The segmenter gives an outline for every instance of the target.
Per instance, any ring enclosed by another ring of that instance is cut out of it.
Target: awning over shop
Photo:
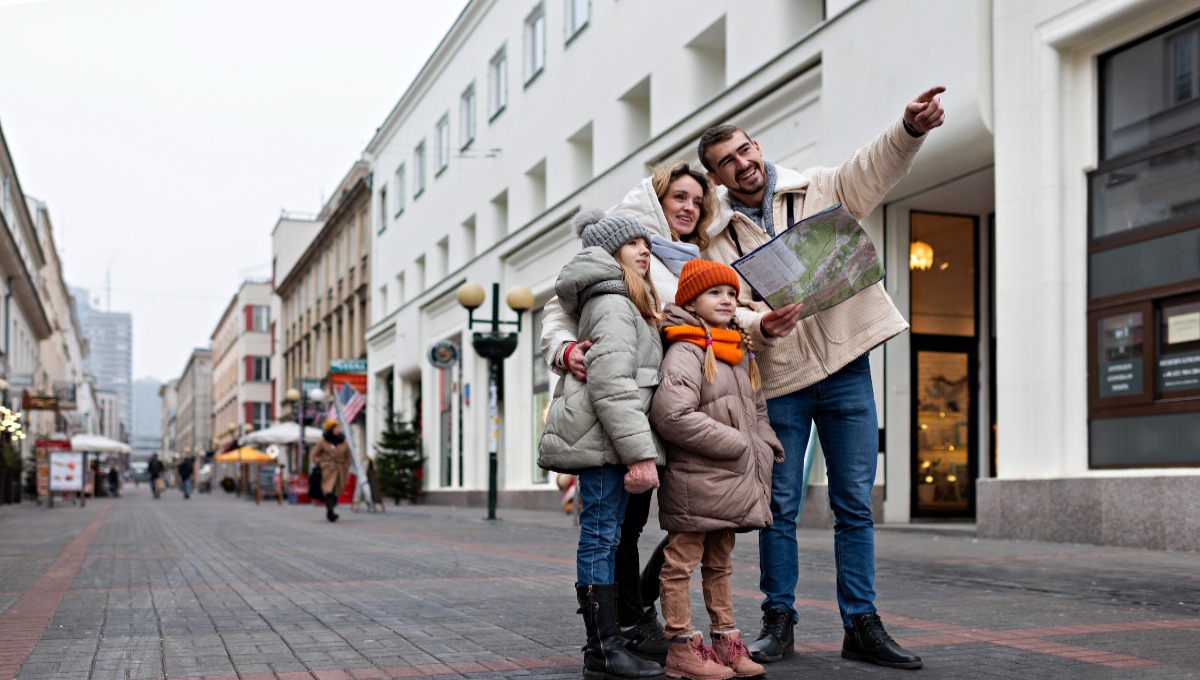
[[[217,455],[214,460],[217,463],[269,464],[277,463],[275,458],[259,450],[249,447],[244,446],[238,449],[234,449]]]
[[[71,450],[79,452],[118,453],[131,454],[131,447],[127,444],[98,435],[92,434],[79,434],[71,437]]]
[[[273,444],[279,445],[296,444],[300,434],[299,425],[289,422],[277,424],[265,429],[252,432],[244,436],[243,440],[251,444],[263,446]],[[305,444],[312,444],[318,442],[322,436],[322,431],[314,427],[305,427],[304,432]]]

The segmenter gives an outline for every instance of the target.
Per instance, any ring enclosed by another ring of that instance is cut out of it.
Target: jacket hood
[[[806,188],[809,184],[811,170],[807,170],[803,173],[776,165],[776,196]],[[722,232],[729,223],[735,213],[731,203],[732,199],[727,189],[723,186],[718,188],[718,196],[721,208],[720,216],[709,225],[708,233],[710,237],[714,237]]]
[[[603,282],[610,282],[618,284],[623,288],[623,272],[617,261],[600,247],[595,246],[584,249],[569,261],[560,274],[554,287],[563,311],[578,318],[581,309],[588,296],[588,289]]]
[[[655,192],[650,177],[646,177],[639,181],[627,194],[621,202],[607,211],[608,216],[624,216],[637,220],[652,234],[656,234],[669,240],[673,238],[667,219]]]
[[[686,325],[700,327],[701,325],[698,318],[683,308],[673,303],[667,303],[663,309],[664,319],[663,327]]]

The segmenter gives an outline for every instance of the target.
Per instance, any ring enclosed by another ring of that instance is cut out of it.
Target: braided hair
[[[749,359],[749,372],[752,388],[757,391],[761,386],[761,374],[756,359],[753,341],[746,329],[735,318],[730,321],[730,327],[738,332],[741,338],[741,344]]]
[[[713,341],[709,324],[704,319],[697,316],[699,322],[705,333],[706,343],[705,352],[705,356],[703,364],[703,371],[707,382],[712,383],[715,379],[717,368],[717,364],[714,351],[712,345]]]

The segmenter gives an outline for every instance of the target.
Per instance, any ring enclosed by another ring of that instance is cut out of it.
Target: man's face
[[[766,183],[766,170],[757,142],[749,140],[744,134],[738,133],[729,139],[712,145],[707,150],[706,156],[713,170],[709,175],[714,183],[725,187],[735,194],[754,195],[764,191]]]

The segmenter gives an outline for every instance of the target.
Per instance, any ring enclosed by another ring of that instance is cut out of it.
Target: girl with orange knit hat
[[[666,667],[667,676],[706,680],[763,675],[764,667],[752,661],[734,621],[730,578],[735,532],[762,528],[771,524],[770,501],[772,464],[783,461],[783,447],[770,426],[751,339],[734,318],[740,286],[736,272],[726,265],[696,258],[683,265],[674,302],[665,306],[664,338],[669,345],[660,368],[660,382],[653,400],[649,419],[667,446],[666,465],[659,492],[660,524],[669,534],[661,576],[661,600],[666,634],[670,639]],[[704,601],[710,614],[711,648],[691,626],[689,582],[696,565],[701,565]]]

